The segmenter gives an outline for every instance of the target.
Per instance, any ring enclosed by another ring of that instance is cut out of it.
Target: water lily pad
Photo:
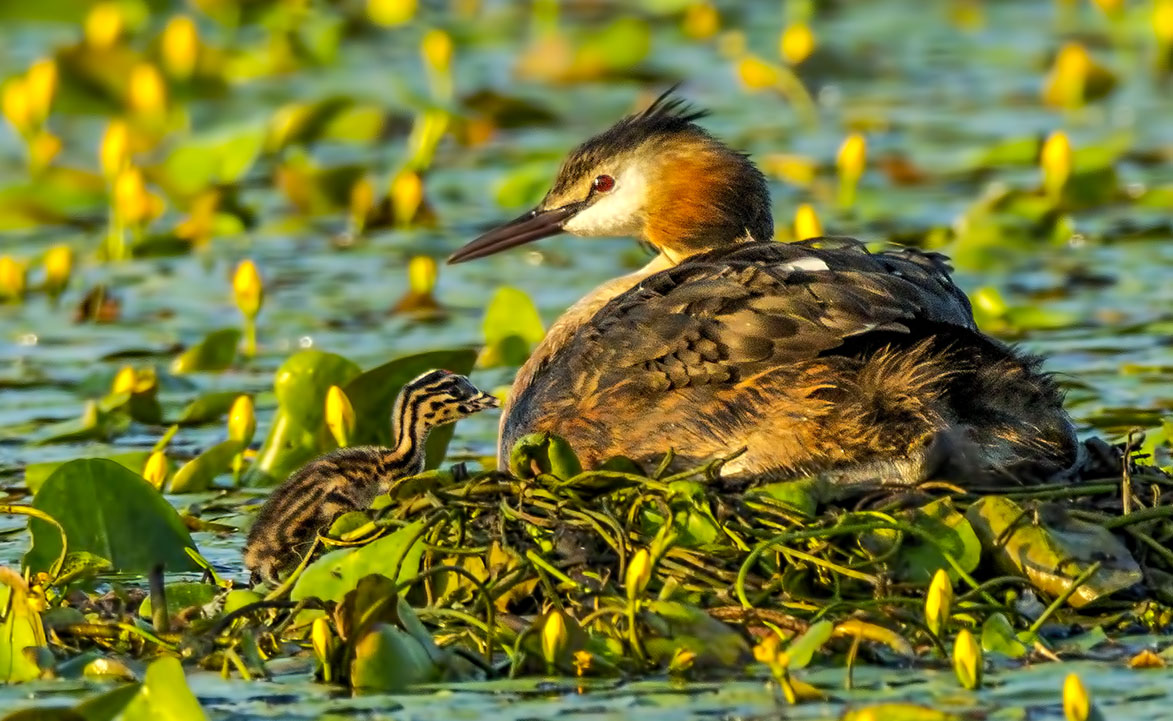
[[[521,365],[528,356],[530,349],[542,340],[545,334],[540,316],[533,302],[524,291],[506,286],[498,289],[487,307],[483,323],[486,346],[478,362],[484,367]]]
[[[324,421],[324,404],[327,391],[333,385],[344,386],[361,373],[359,367],[351,361],[339,355],[315,350],[303,350],[289,357],[281,366],[275,375],[274,388],[280,407],[299,428],[313,432],[320,430]]]
[[[1026,655],[1028,649],[1020,639],[1007,618],[1001,613],[995,613],[986,619],[982,626],[981,633],[981,641],[983,649],[988,652],[994,652],[1003,654],[1012,658],[1020,658]]]
[[[195,606],[203,606],[211,602],[219,591],[214,584],[182,581],[165,585],[166,604],[169,615],[174,615],[185,609]],[[139,617],[150,620],[152,612],[152,605],[151,600],[148,596],[139,607]]]
[[[33,500],[33,506],[55,518],[65,528],[69,550],[86,551],[110,560],[118,570],[146,572],[161,562],[169,572],[199,570],[184,549],[194,547],[191,537],[178,514],[157,491],[139,475],[112,461],[104,459],[80,459],[63,465],[48,478]],[[58,532],[47,523],[34,518],[29,521],[34,544],[24,558],[25,565],[34,571],[46,570],[60,553],[61,543]]]
[[[162,167],[165,183],[170,190],[179,195],[192,195],[208,186],[234,183],[251,167],[261,150],[265,134],[265,128],[257,123],[246,126],[223,128],[188,138],[173,148]]]
[[[210,488],[216,476],[229,470],[233,459],[237,456],[244,447],[240,441],[226,440],[212,446],[199,455],[189,461],[177,470],[170,483],[169,489],[171,493],[187,493],[203,491]]]
[[[183,408],[175,422],[180,425],[190,425],[214,422],[227,415],[233,403],[240,394],[235,391],[219,391],[200,395]]]
[[[236,357],[241,338],[241,330],[234,328],[226,328],[211,332],[200,342],[184,351],[172,362],[171,371],[177,374],[197,372],[218,372],[231,367]]]
[[[400,692],[415,684],[437,679],[439,669],[425,648],[413,636],[398,628],[387,624],[380,624],[365,635],[357,644],[350,672],[351,685],[357,689],[386,692]]]
[[[179,660],[171,656],[164,656],[152,662],[147,668],[143,683],[138,693],[125,707],[121,717],[123,721],[207,721],[207,716],[188,686]]]
[[[1140,582],[1143,577],[1138,565],[1122,542],[1109,531],[1099,526],[1070,517],[1058,506],[1047,506],[1034,513],[1024,513],[1024,509],[1012,500],[999,496],[987,496],[971,506],[966,515],[981,541],[983,550],[991,555],[1004,572],[1025,575],[1035,587],[1051,596],[1058,596],[1068,589],[1076,577],[1096,562],[1102,565],[1070,596],[1069,605],[1078,608]]]

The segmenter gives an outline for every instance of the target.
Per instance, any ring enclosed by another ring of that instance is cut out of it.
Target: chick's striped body
[[[317,535],[326,531],[335,518],[344,513],[367,508],[376,496],[387,491],[396,480],[420,473],[424,468],[426,439],[431,429],[497,405],[496,399],[473,386],[467,378],[444,371],[431,371],[406,384],[396,400],[393,412],[395,446],[391,447],[368,446],[338,449],[312,461],[295,472],[271,494],[259,512],[246,542],[243,562],[255,576],[273,585],[279,584],[279,574],[296,565],[311,548]]]
[[[269,583],[276,583],[277,572],[297,564],[312,545],[318,534],[325,532],[337,517],[350,511],[363,510],[396,479],[416,474],[423,470],[423,456],[402,459],[390,448],[370,446],[339,449],[317,459],[298,470],[273,492],[259,513],[248,537],[244,564]]]

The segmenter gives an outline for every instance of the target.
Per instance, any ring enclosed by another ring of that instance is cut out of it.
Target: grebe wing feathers
[[[875,331],[907,333],[919,322],[976,330],[968,298],[952,283],[944,256],[907,249],[870,253],[860,242],[849,239],[820,238],[800,243],[754,242],[694,256],[677,266],[651,276],[615,298],[588,320],[553,357],[547,372],[525,394],[570,392],[579,397],[616,386],[657,391],[710,384],[734,384],[776,367],[816,356],[843,345],[848,339]]]

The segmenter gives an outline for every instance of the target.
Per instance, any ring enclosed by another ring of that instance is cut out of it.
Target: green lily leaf
[[[343,386],[361,373],[359,367],[351,361],[339,355],[316,350],[303,350],[293,355],[282,364],[275,375],[274,388],[280,407],[300,429],[312,432],[318,432],[324,424],[324,405],[327,392],[331,385]]]
[[[181,411],[175,423],[181,425],[194,425],[215,422],[227,415],[234,401],[241,393],[234,391],[219,391],[201,395],[189,403]]]
[[[49,461],[29,464],[25,469],[25,484],[32,493],[36,493],[52,473],[69,461]],[[134,451],[125,453],[113,454],[104,457],[136,473],[141,472],[150,454],[148,451]]]
[[[582,466],[573,450],[565,439],[548,432],[539,432],[526,435],[516,442],[510,454],[510,472],[520,478],[530,478],[540,474],[550,474],[561,480],[568,480],[582,473]]]
[[[230,470],[232,461],[245,446],[237,440],[225,440],[209,448],[199,455],[189,461],[177,470],[170,483],[169,492],[178,494],[204,491],[211,487],[215,477]]]
[[[350,672],[351,686],[356,689],[385,692],[401,692],[413,685],[439,679],[439,670],[423,645],[407,632],[388,624],[379,624],[362,637],[355,648],[355,653]]]
[[[813,478],[804,478],[795,480],[784,481],[767,484],[750,489],[748,496],[765,496],[781,502],[808,516],[813,516],[819,503],[819,482]]]
[[[984,651],[1001,653],[1012,658],[1020,658],[1026,655],[1028,649],[1022,642],[1007,618],[1001,613],[995,613],[985,620],[982,626],[981,633],[981,641]]]
[[[162,167],[163,178],[161,182],[177,195],[190,196],[210,186],[231,184],[240,179],[254,163],[262,148],[265,131],[258,123],[246,126],[220,129],[186,139],[172,150]]]
[[[700,608],[683,603],[671,601],[656,600],[647,603],[644,609],[655,618],[648,619],[661,636],[672,641],[671,653],[682,647],[697,654],[696,665],[728,668],[749,658],[750,650],[742,634],[730,626],[714,618]]]
[[[424,548],[421,535],[425,523],[420,520],[361,547],[343,548],[327,553],[312,563],[303,571],[291,593],[293,601],[308,598],[338,601],[355,588],[360,580],[372,574],[378,574],[399,582],[409,579],[417,575]]]
[[[49,477],[34,498],[32,505],[57,520],[65,530],[69,551],[86,551],[110,560],[118,570],[146,572],[161,562],[170,572],[199,570],[184,549],[195,547],[182,520],[169,503],[141,476],[112,461],[104,459],[81,459],[64,464]],[[29,524],[34,544],[24,558],[25,565],[34,571],[47,570],[60,553],[61,543],[58,531],[45,522],[33,517]]]
[[[824,645],[832,636],[834,629],[834,623],[824,620],[811,625],[808,629],[790,643],[785,652],[788,660],[787,667],[791,669],[800,669],[806,667],[810,662],[814,653]]]
[[[47,425],[32,436],[31,442],[38,445],[93,440],[105,440],[111,438],[128,425],[128,416],[124,413],[103,411],[95,401],[87,401],[83,408],[82,414],[77,418]]]
[[[27,681],[39,678],[42,672],[34,660],[24,652],[25,647],[48,648],[40,614],[30,601],[28,587],[18,573],[6,567],[0,567],[0,681],[9,683]]]
[[[165,585],[166,604],[169,615],[173,616],[181,611],[194,606],[203,606],[211,602],[216,596],[218,589],[215,585],[206,583],[181,581]],[[152,612],[152,605],[151,600],[148,596],[139,607],[139,617],[150,620]]]
[[[1094,563],[1101,563],[1100,567],[1069,599],[1070,606],[1078,608],[1140,582],[1143,577],[1138,565],[1122,542],[1109,531],[1097,525],[1072,518],[1059,506],[1045,506],[1035,514],[1024,514],[1022,507],[1010,499],[999,496],[986,496],[969,508],[966,515],[982,544],[983,550],[991,555],[1005,572],[1023,575],[1038,589],[1053,597],[1062,594],[1080,574]]]
[[[525,362],[531,348],[544,338],[545,332],[540,316],[532,300],[521,290],[510,287],[502,287],[497,290],[486,309],[483,324],[486,346],[477,362],[481,367],[518,366]]]
[[[917,509],[912,509],[901,514],[904,520],[922,530],[942,546],[917,538],[906,537],[894,565],[894,572],[901,580],[927,584],[938,568],[944,568],[955,583],[959,577],[957,571],[945,559],[942,550],[948,553],[966,573],[974,571],[981,559],[981,545],[972,527],[965,517],[956,511],[950,499],[944,498]]]
[[[187,684],[180,661],[176,657],[164,656],[151,663],[147,668],[140,692],[126,706],[121,717],[123,721],[207,721],[207,716]]]
[[[226,328],[211,332],[200,342],[181,353],[171,364],[171,371],[176,374],[199,372],[219,372],[231,367],[236,357],[241,338],[241,330],[234,328]]]
[[[130,702],[138,696],[142,688],[142,683],[128,683],[84,700],[73,708],[86,721],[114,721],[122,712]]]

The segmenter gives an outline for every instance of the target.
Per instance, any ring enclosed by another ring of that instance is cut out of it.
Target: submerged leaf
[[[1069,605],[1078,608],[1142,581],[1143,577],[1138,565],[1122,542],[1109,531],[1097,525],[1073,518],[1058,506],[1045,506],[1032,515],[1010,499],[1000,496],[987,496],[971,506],[966,515],[981,541],[985,551],[991,554],[1004,572],[1025,575],[1036,588],[1052,596],[1058,596],[1068,589],[1077,577],[1096,562],[1101,566],[1070,596]]]

